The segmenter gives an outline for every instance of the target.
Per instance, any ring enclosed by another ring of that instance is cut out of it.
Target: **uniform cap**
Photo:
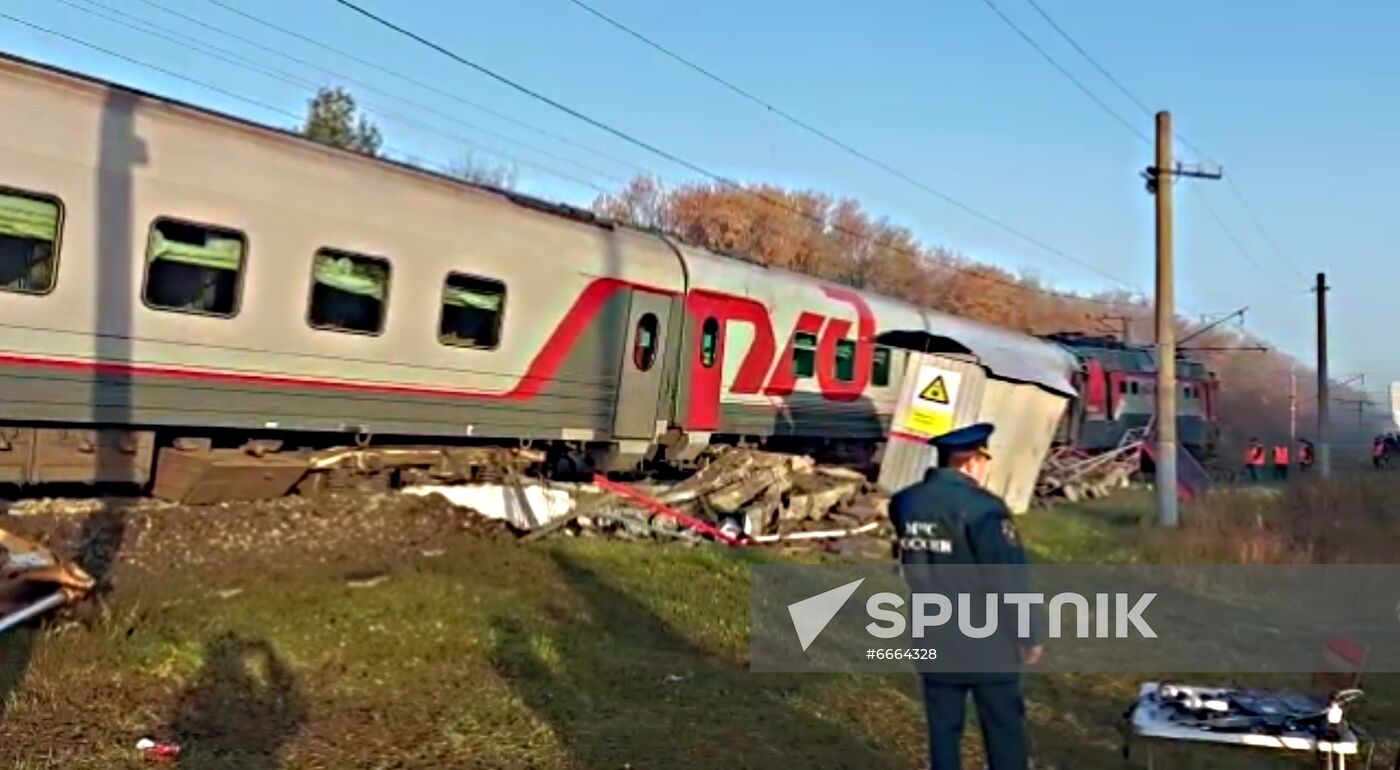
[[[930,439],[928,443],[938,449],[941,455],[961,452],[972,451],[986,447],[989,439],[995,429],[991,423],[976,423]]]

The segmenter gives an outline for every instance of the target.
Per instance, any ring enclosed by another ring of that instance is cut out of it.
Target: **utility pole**
[[[1157,172],[1156,208],[1156,324],[1157,388],[1156,397],[1157,441],[1155,481],[1159,524],[1166,527],[1177,527],[1179,519],[1177,505],[1177,452],[1176,357],[1173,243],[1172,140],[1171,115],[1166,110],[1156,113],[1156,140],[1155,167]]]
[[[1326,294],[1329,288],[1326,284],[1325,273],[1319,272],[1316,277],[1317,313],[1317,454],[1321,475],[1325,478],[1330,476],[1329,415],[1330,398],[1329,393],[1328,368]]]
[[[1155,482],[1159,526],[1175,527],[1179,524],[1178,503],[1178,475],[1176,346],[1173,249],[1173,178],[1178,176],[1219,179],[1222,173],[1185,168],[1172,160],[1173,133],[1170,112],[1161,111],[1156,114],[1155,164],[1146,170],[1149,192],[1155,194],[1156,234],[1156,421]]]
[[[1297,446],[1297,415],[1298,411],[1297,370],[1296,365],[1290,365],[1290,447]]]

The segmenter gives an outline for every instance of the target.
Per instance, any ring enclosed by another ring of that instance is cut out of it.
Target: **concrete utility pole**
[[[1173,135],[1170,112],[1162,111],[1156,114],[1156,149],[1154,166],[1147,168],[1148,190],[1156,196],[1156,360],[1157,365],[1155,478],[1158,518],[1160,526],[1173,527],[1178,526],[1178,474],[1176,346],[1173,247],[1172,182],[1176,176],[1219,179],[1222,173],[1188,169],[1172,162]]]
[[[1296,446],[1297,442],[1297,417],[1298,411],[1297,370],[1296,365],[1290,365],[1290,394],[1289,398],[1290,408],[1290,446]]]
[[[1316,277],[1317,313],[1317,458],[1321,474],[1324,478],[1330,476],[1330,460],[1329,431],[1330,422],[1329,409],[1330,400],[1329,393],[1328,368],[1326,294],[1329,288],[1326,284],[1325,273],[1319,272]]]
[[[1156,114],[1156,155],[1157,185],[1155,206],[1156,220],[1156,335],[1157,379],[1156,402],[1157,437],[1155,459],[1155,481],[1159,524],[1168,527],[1178,526],[1176,370],[1176,352],[1173,249],[1172,134],[1170,112],[1162,111]]]

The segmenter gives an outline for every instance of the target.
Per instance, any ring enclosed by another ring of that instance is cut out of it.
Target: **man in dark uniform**
[[[1315,448],[1312,442],[1306,438],[1299,439],[1298,456],[1298,463],[1300,471],[1305,474],[1309,473],[1315,464]]]
[[[934,586],[917,586],[920,571],[939,580],[938,565],[1007,565],[1023,581],[1026,561],[1010,512],[1003,501],[985,488],[992,459],[986,443],[995,428],[985,422],[950,432],[929,442],[937,448],[938,467],[928,472],[924,480],[894,495],[889,508],[897,536],[900,559],[913,590],[941,590]],[[960,770],[966,698],[970,692],[976,704],[990,770],[1027,770],[1028,754],[1024,730],[1024,707],[1020,691],[1019,663],[1034,665],[1043,651],[1033,639],[1022,642],[1006,635],[1015,633],[1015,627],[1000,626],[996,636],[984,642],[1004,644],[1010,652],[1006,673],[925,671],[922,675],[925,694],[932,770]]]

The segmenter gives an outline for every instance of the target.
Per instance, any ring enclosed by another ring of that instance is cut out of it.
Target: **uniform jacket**
[[[1028,591],[1027,560],[1006,503],[961,472],[950,469],[934,469],[920,483],[901,491],[891,499],[890,513],[910,589],[917,592],[934,592],[950,596],[960,593]],[[1019,665],[1019,645],[1015,635],[1015,610],[1004,605],[995,637],[974,642],[980,645],[996,645],[994,654],[1006,663],[1008,673],[926,673],[927,677],[953,682],[979,683],[1012,680]],[[984,571],[972,569],[939,570],[939,565],[1003,565]],[[919,565],[934,565],[934,569],[919,569]],[[936,667],[921,666],[926,671],[935,671]]]

